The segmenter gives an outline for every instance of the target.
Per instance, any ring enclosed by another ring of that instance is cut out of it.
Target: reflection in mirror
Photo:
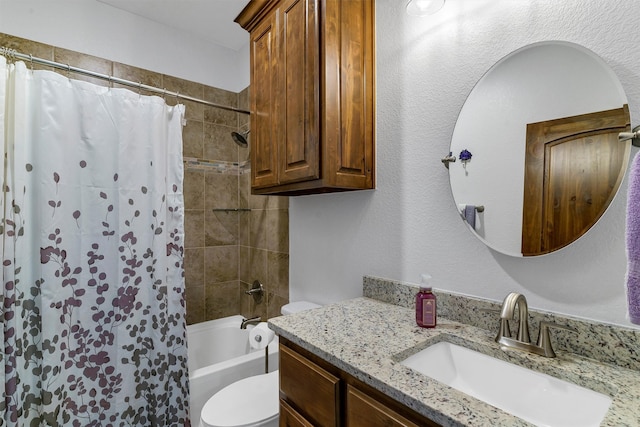
[[[604,61],[586,48],[568,42],[540,42],[517,50],[496,63],[477,83],[462,108],[453,133],[450,151],[456,156],[466,150],[474,155],[464,165],[459,162],[449,164],[450,183],[457,209],[473,232],[492,249],[511,256],[534,256],[549,253],[566,246],[585,234],[603,214],[618,190],[628,163],[630,142],[618,143],[618,133],[631,129],[626,97],[618,78]],[[475,211],[475,206],[484,206],[484,212]]]

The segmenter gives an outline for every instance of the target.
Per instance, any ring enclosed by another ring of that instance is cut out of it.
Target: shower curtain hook
[[[30,62],[30,70],[33,71],[33,55],[31,54],[29,54]]]
[[[70,75],[71,69],[69,63],[65,64],[67,65],[67,78],[70,79]]]
[[[141,88],[142,84],[141,81],[139,81],[138,86],[138,95],[141,96]]]
[[[15,54],[16,50],[15,49],[11,49],[7,47],[2,47],[0,50],[0,54],[4,56],[7,60],[7,63],[11,64],[14,63],[15,59]]]
[[[12,59],[11,50],[7,47],[3,46],[0,50],[0,54],[6,58],[8,64],[9,62],[9,65],[12,61],[11,57]]]

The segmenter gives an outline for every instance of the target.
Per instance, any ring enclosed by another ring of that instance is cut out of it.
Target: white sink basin
[[[491,357],[473,350],[446,342],[439,342],[411,356],[400,363],[449,386],[532,423],[539,426],[568,427],[584,427],[599,426],[613,400],[608,396],[562,380]]]

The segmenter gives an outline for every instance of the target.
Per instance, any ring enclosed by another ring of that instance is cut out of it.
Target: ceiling
[[[250,0],[98,0],[100,2],[190,34],[206,41],[237,51],[247,44],[250,36],[233,20]]]

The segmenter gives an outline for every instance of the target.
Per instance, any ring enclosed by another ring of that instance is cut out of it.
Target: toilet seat
[[[278,370],[269,373],[253,376],[240,380],[227,386],[218,392],[207,401],[202,410],[200,423],[201,427],[251,427],[261,425],[266,422],[277,418],[279,414],[279,387]]]

